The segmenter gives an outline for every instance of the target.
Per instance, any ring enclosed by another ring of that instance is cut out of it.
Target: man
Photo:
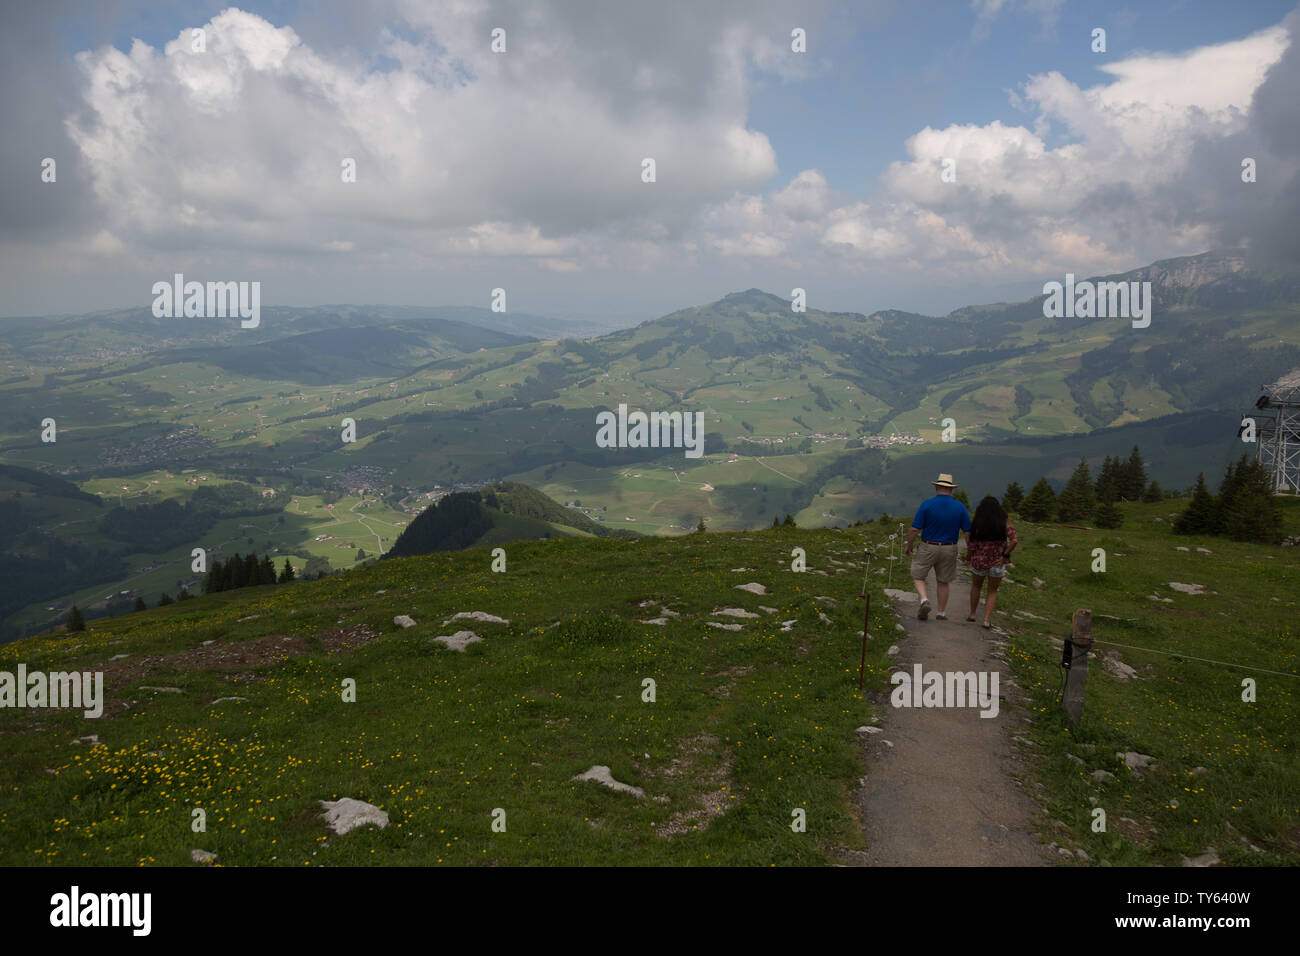
[[[958,539],[961,532],[970,532],[971,518],[966,506],[952,496],[952,489],[956,487],[950,474],[941,473],[933,483],[936,495],[922,502],[915,514],[904,555],[911,555],[918,535],[922,541],[911,563],[911,573],[920,601],[917,618],[926,621],[930,612],[927,590],[927,576],[932,568],[935,573],[938,591],[938,604],[936,620],[945,620],[951,582],[956,576],[957,566]]]

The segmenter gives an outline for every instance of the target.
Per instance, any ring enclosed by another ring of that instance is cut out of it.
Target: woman
[[[991,616],[995,606],[1000,581],[1006,574],[1005,565],[1017,544],[1016,534],[998,500],[992,496],[987,496],[979,504],[973,517],[964,560],[971,565],[970,612],[967,622],[975,622],[984,579],[988,579],[988,592],[982,628],[991,629]]]

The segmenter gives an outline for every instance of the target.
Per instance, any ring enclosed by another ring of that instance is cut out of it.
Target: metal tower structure
[[[1262,388],[1263,394],[1255,403],[1256,410],[1272,414],[1259,415],[1257,433],[1257,458],[1269,470],[1275,493],[1300,493],[1300,369],[1295,369],[1273,384]]]

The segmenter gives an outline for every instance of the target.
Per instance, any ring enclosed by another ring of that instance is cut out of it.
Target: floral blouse
[[[967,556],[974,570],[986,571],[993,567],[1002,566],[1004,562],[1002,555],[1004,550],[1013,547],[1017,542],[1016,532],[1011,524],[1006,523],[1007,537],[1005,541],[998,540],[980,541],[973,538],[968,538],[968,552]]]

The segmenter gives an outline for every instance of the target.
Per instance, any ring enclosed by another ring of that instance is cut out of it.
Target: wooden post
[[[1086,609],[1078,609],[1072,618],[1072,634],[1067,649],[1070,653],[1063,702],[1068,717],[1072,725],[1076,725],[1081,721],[1084,703],[1088,653],[1093,643],[1091,632],[1092,611]]]

